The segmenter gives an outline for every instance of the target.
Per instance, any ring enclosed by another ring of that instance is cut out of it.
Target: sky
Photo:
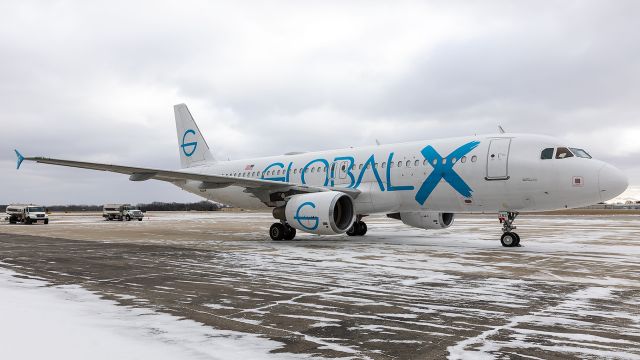
[[[388,143],[497,132],[498,123],[509,132],[530,132],[557,136],[624,170],[633,186],[640,187],[640,70],[639,1],[630,1],[320,1],[105,1],[0,1],[0,203],[19,202],[52,204],[168,201],[197,201],[201,199],[160,181],[130,182],[128,176],[30,163],[16,171],[14,148],[28,155],[173,169],[180,167],[172,105],[186,102],[217,158],[224,160],[374,144],[376,139]]]

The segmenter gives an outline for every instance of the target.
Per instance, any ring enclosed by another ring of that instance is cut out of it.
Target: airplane
[[[593,158],[583,149],[571,146],[559,139],[545,135],[504,133],[472,136],[389,144],[313,152],[297,152],[276,156],[229,161],[217,161],[185,104],[177,104],[174,108],[181,167],[178,171],[37,157],[25,157],[16,150],[18,170],[24,160],[56,165],[126,174],[131,181],[161,180],[174,184],[182,189],[210,200],[245,209],[271,209],[276,222],[270,227],[269,234],[272,240],[293,240],[297,230],[318,235],[334,235],[363,236],[368,232],[363,217],[374,214],[385,214],[410,226],[423,229],[444,229],[450,227],[458,213],[497,213],[502,227],[501,244],[506,247],[520,246],[520,237],[515,231],[514,221],[520,212],[536,212],[581,207],[612,199],[626,190],[629,181],[624,173],[610,164]]]

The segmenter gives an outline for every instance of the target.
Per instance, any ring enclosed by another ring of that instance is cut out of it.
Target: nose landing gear
[[[503,234],[500,238],[502,246],[507,247],[516,247],[520,246],[520,238],[518,234],[512,231],[517,228],[512,224],[518,215],[518,212],[501,212],[499,215],[499,220],[502,225]]]

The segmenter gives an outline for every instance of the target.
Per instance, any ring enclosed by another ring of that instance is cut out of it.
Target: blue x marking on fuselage
[[[453,169],[453,165],[462,157],[474,149],[479,145],[480,141],[473,141],[459,147],[444,158],[431,146],[429,145],[422,149],[421,152],[424,157],[434,169],[431,173],[425,180],[415,196],[415,200],[421,205],[425,203],[441,179],[443,179],[464,197],[471,197],[472,189],[466,183]]]

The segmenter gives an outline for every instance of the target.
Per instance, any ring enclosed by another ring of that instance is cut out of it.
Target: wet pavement
[[[451,228],[440,231],[413,230],[397,221],[380,217],[365,218],[370,232],[362,238],[299,235],[295,241],[271,242],[266,232],[273,219],[266,213],[154,213],[142,222],[107,222],[94,215],[53,216],[50,225],[0,225],[0,266],[56,284],[75,284],[121,304],[165,312],[221,329],[257,334],[282,343],[279,352],[311,356],[385,359],[392,358],[610,358],[640,359],[640,216],[521,216],[516,223],[523,247],[503,248],[499,242],[500,229],[496,219],[482,216],[459,217]]]

